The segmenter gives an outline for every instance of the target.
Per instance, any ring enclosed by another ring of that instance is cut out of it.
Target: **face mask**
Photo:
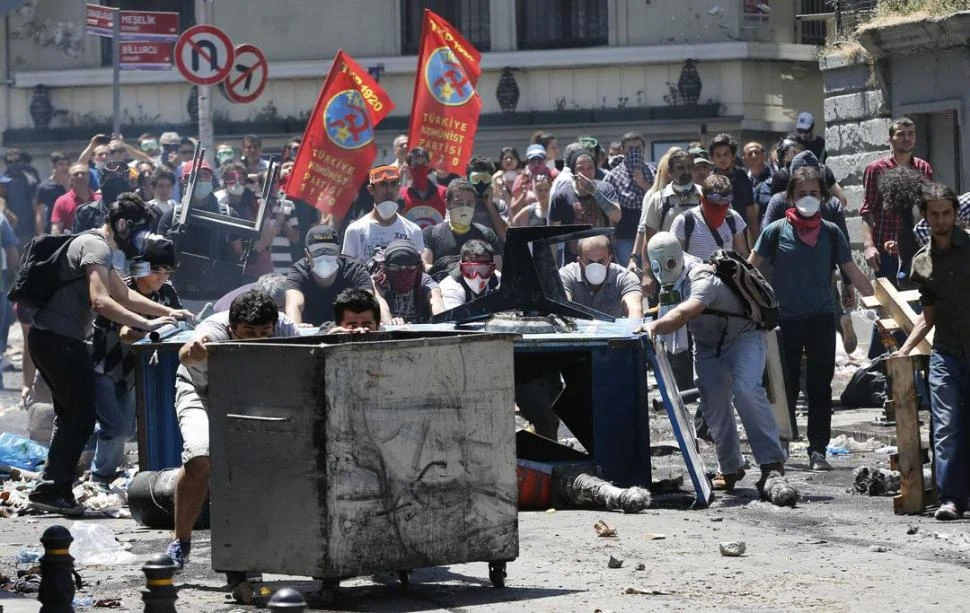
[[[429,166],[426,164],[420,164],[411,167],[411,174],[412,182],[415,188],[422,191],[426,189],[429,183]]]
[[[234,196],[239,196],[244,192],[245,188],[242,184],[238,182],[227,186],[227,193]]]
[[[639,147],[631,147],[629,151],[625,153],[623,162],[628,168],[633,169],[642,167],[643,163],[643,148]]]
[[[486,193],[491,186],[490,183],[481,182],[471,183],[474,189],[477,197],[480,199],[485,197]]]
[[[712,228],[716,230],[721,227],[729,213],[730,206],[708,202],[705,197],[702,201],[702,210],[706,223]]]
[[[313,258],[313,264],[312,268],[314,275],[322,279],[328,279],[333,276],[339,267],[338,258],[337,256],[330,256],[324,255]]]
[[[671,286],[677,282],[684,270],[683,250],[681,245],[674,235],[668,232],[658,232],[648,241],[647,250],[653,274],[662,286]]]
[[[469,277],[465,275],[462,275],[465,283],[469,288],[473,294],[477,295],[481,294],[487,286],[490,280],[490,277],[483,277],[479,276]]]
[[[394,271],[386,270],[386,276],[391,289],[398,293],[405,293],[413,290],[420,271],[420,267],[416,266],[412,268],[405,268]]]
[[[450,210],[449,214],[450,218],[455,225],[466,227],[470,225],[474,214],[474,207],[466,206],[459,206]]]
[[[376,210],[379,217],[383,220],[389,220],[393,215],[397,213],[398,207],[397,202],[390,200],[386,200],[376,205]]]
[[[820,206],[820,199],[810,196],[805,196],[798,200],[795,204],[796,209],[800,216],[808,218],[813,216],[818,213]]]
[[[600,263],[595,262],[584,265],[584,275],[588,283],[592,285],[600,285],[605,281],[607,274],[607,266]]]
[[[195,187],[194,198],[199,200],[208,197],[212,192],[213,185],[211,181],[196,181]]]

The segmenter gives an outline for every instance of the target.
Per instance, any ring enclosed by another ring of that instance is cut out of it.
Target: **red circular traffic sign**
[[[231,40],[225,32],[213,26],[204,24],[191,27],[182,33],[175,45],[174,58],[177,67],[182,75],[189,81],[197,85],[214,85],[226,78],[232,67],[234,60],[234,51]]]
[[[238,45],[235,49],[235,57],[228,75],[223,83],[226,97],[232,102],[244,104],[254,101],[264,90],[268,81],[268,62],[262,51],[253,45],[248,43]]]

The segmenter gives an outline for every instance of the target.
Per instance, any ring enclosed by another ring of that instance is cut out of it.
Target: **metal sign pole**
[[[207,159],[212,157],[214,135],[211,108],[210,86],[200,85],[198,89],[198,133],[200,141],[206,153]],[[212,5],[211,0],[196,0],[196,16],[199,24],[212,24]]]
[[[117,137],[121,134],[120,83],[120,30],[121,10],[113,10],[112,33],[112,43],[113,73],[112,77],[113,89],[113,136]]]

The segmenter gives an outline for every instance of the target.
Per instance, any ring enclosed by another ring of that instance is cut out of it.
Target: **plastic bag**
[[[138,559],[135,555],[125,550],[124,546],[116,539],[114,533],[108,528],[100,524],[88,522],[76,522],[69,528],[74,540],[69,551],[78,563],[88,565],[125,565],[137,563]]]
[[[47,460],[48,448],[36,442],[12,433],[5,432],[0,435],[0,465],[5,465],[31,471],[36,471]]]

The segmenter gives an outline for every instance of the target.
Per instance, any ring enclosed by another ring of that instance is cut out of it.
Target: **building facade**
[[[482,53],[483,72],[479,84],[484,110],[476,141],[476,153],[496,156],[503,144],[524,148],[534,130],[547,129],[567,142],[579,134],[592,134],[606,143],[633,129],[648,137],[648,154],[658,158],[667,147],[722,132],[768,141],[792,129],[795,115],[803,109],[815,113],[822,133],[822,87],[814,40],[796,19],[797,12],[819,2],[768,0],[646,2],[639,0],[322,0],[215,0],[210,7],[211,22],[229,35],[234,44],[251,43],[260,48],[269,60],[269,83],[258,99],[249,104],[235,104],[212,89],[216,140],[238,141],[247,132],[263,135],[268,150],[303,129],[335,52],[342,48],[375,74],[397,105],[378,130],[382,155],[389,157],[391,138],[407,129],[423,8],[431,8],[456,25]],[[110,128],[112,103],[111,44],[84,31],[85,3],[78,0],[7,0],[0,56],[3,71],[0,120],[5,144],[43,153],[53,148],[80,149],[92,133]],[[121,74],[122,132],[130,138],[143,131],[177,130],[183,134],[193,134],[190,84],[176,71],[126,71]],[[133,10],[178,10],[182,29],[196,23],[199,0],[102,0],[102,4]],[[35,94],[38,84],[48,93],[50,122],[44,130],[36,121],[46,119]]]

